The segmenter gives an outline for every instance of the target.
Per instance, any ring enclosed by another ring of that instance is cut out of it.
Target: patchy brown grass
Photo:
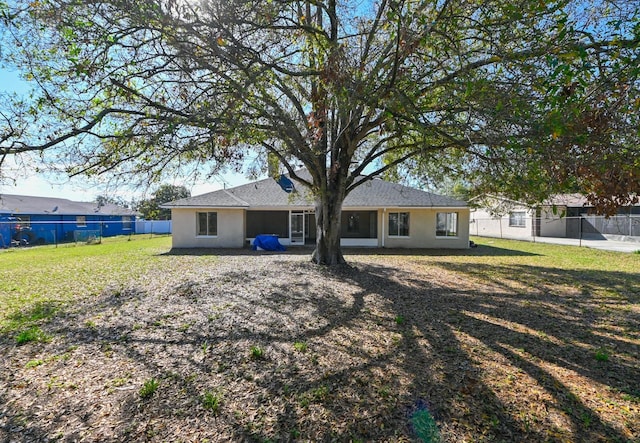
[[[192,251],[157,255],[154,269],[107,287],[98,295],[85,296],[57,308],[55,314],[23,327],[37,328],[41,337],[18,345],[15,337],[21,331],[5,329],[0,338],[0,441],[426,441],[633,442],[640,438],[640,256],[516,242],[482,241],[478,249],[456,252],[376,251],[347,251],[353,269],[334,271],[309,264],[308,252],[280,254],[228,251],[211,256]]]

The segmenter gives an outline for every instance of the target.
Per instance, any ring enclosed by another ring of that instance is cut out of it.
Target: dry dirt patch
[[[100,295],[74,303],[42,327],[50,339],[17,346],[13,336],[2,335],[0,373],[0,441],[522,441],[633,441],[640,438],[639,387],[640,373],[637,301],[600,299],[572,284],[569,278],[541,283],[537,271],[521,267],[518,273],[482,274],[481,264],[471,270],[438,256],[382,255],[350,255],[353,270],[332,271],[309,264],[307,254],[261,255],[247,252],[222,254],[215,264],[203,265],[196,255],[167,255],[159,268],[129,285],[118,284]]]

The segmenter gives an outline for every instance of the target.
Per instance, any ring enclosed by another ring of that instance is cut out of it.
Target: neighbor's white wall
[[[532,225],[534,221],[533,211],[523,207],[514,207],[511,212],[525,212],[525,227],[509,226],[509,214],[499,217],[495,217],[487,210],[480,208],[472,211],[470,215],[470,235],[503,238],[528,238],[532,237]]]
[[[245,239],[245,211],[241,209],[210,209],[206,208],[198,209],[190,209],[172,209],[172,223],[173,227],[172,244],[173,248],[240,248],[244,247]],[[196,212],[217,212],[217,227],[218,235],[214,237],[200,237],[196,235]]]
[[[430,248],[465,249],[469,247],[469,208],[462,209],[387,209],[386,212],[380,211],[381,216],[379,222],[379,227],[384,226],[384,246],[387,248]],[[436,214],[439,212],[458,212],[458,237],[436,237]],[[388,212],[410,212],[409,220],[409,237],[390,237],[388,234]],[[384,224],[381,223],[384,217]]]
[[[540,236],[547,237],[567,237],[567,218],[562,215],[566,214],[566,207],[562,206],[557,206],[555,213],[551,207],[544,207],[541,209],[540,232]]]

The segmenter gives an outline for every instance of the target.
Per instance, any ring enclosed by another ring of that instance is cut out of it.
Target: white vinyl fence
[[[135,223],[135,230],[137,234],[172,234],[172,220],[137,220]]]

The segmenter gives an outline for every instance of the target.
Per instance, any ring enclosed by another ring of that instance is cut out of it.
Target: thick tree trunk
[[[340,247],[341,221],[342,204],[344,199],[343,192],[330,192],[323,195],[317,195],[315,205],[317,233],[316,234],[316,248],[313,253],[312,260],[315,263],[329,266],[342,265],[346,264]]]

